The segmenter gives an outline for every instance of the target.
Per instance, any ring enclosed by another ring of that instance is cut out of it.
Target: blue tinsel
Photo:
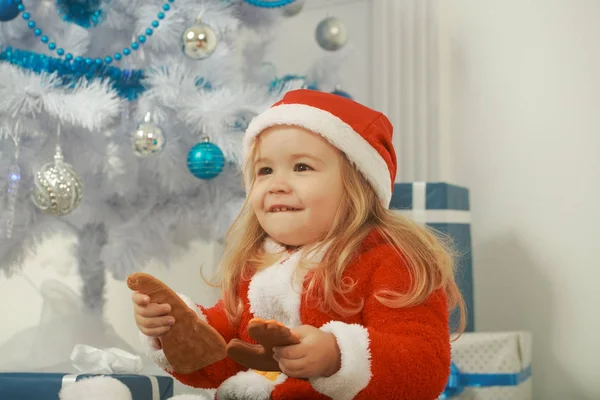
[[[88,80],[99,79],[106,79],[110,80],[114,89],[118,92],[120,96],[129,100],[134,100],[146,89],[141,82],[144,77],[144,70],[122,69],[97,62],[90,58],[77,57],[69,61],[40,54],[25,50],[9,47],[0,53],[0,60],[16,65],[24,69],[38,73],[46,73],[55,74],[65,86],[73,86],[79,81],[84,78]]]
[[[44,73],[55,74],[64,86],[73,87],[83,79],[90,81],[97,79],[110,81],[112,86],[117,92],[119,96],[130,101],[136,100],[147,88],[142,83],[145,76],[145,70],[123,69],[100,62],[91,58],[76,57],[70,60],[66,60],[12,47],[6,47],[0,54],[0,62],[6,62],[36,73]],[[280,92],[286,83],[295,80],[305,81],[306,77],[298,75],[284,75],[283,77],[273,79],[268,87],[270,92]],[[204,90],[214,90],[213,84],[204,78],[199,77],[196,82],[197,87]],[[308,84],[304,83],[304,87],[315,90],[319,90],[316,84]]]
[[[65,21],[74,23],[85,28],[95,27],[104,20],[106,14],[101,7],[111,0],[56,0],[56,7],[59,14],[62,18]]]

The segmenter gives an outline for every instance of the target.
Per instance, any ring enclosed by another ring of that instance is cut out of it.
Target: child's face
[[[286,245],[295,246],[316,243],[324,237],[331,227],[339,207],[344,192],[341,175],[342,154],[323,138],[302,128],[290,126],[277,126],[265,130],[258,139],[254,172],[255,182],[250,193],[250,204],[257,217],[260,224],[271,238]]]

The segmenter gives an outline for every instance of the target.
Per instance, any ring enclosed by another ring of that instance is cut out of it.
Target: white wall
[[[277,39],[272,42],[268,52],[267,58],[277,65],[278,75],[289,74],[297,74],[302,75],[309,71],[315,62],[328,61],[335,72],[331,74],[331,84],[341,84],[342,89],[350,93],[354,99],[360,102],[368,103],[370,94],[368,77],[370,64],[369,55],[369,0],[307,0],[301,12],[295,16],[283,19],[277,29]],[[330,52],[322,50],[318,45],[315,39],[315,30],[319,22],[328,17],[336,17],[344,21],[349,33],[349,41],[347,45],[337,52]]]
[[[598,309],[598,283],[600,279],[600,263],[597,253],[600,224],[600,53],[600,0],[531,0],[485,1],[445,0],[444,5],[444,55],[447,82],[445,103],[450,109],[450,138],[448,150],[453,154],[452,172],[456,182],[469,186],[472,195],[475,274],[476,324],[479,330],[531,329],[534,334],[534,383],[536,399],[600,399],[600,313]]]

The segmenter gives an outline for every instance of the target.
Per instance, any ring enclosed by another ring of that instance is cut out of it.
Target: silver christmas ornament
[[[335,51],[340,49],[348,42],[348,32],[344,23],[341,19],[333,17],[329,17],[319,23],[316,29],[316,40],[320,47],[328,51]]]
[[[297,0],[283,7],[283,12],[284,16],[288,17],[292,17],[300,13],[304,5],[305,0]]]
[[[132,136],[132,143],[135,154],[141,157],[146,157],[156,155],[163,151],[166,143],[166,139],[161,128],[159,127],[151,121],[151,113],[147,113],[143,121],[137,127]]]
[[[184,54],[189,57],[196,60],[204,59],[210,56],[216,49],[218,42],[217,36],[213,28],[206,24],[201,22],[199,17],[193,26],[190,27],[185,30],[182,36],[183,50]]]
[[[35,188],[32,198],[33,203],[44,213],[55,216],[63,216],[69,214],[78,207],[83,197],[83,182],[71,165],[65,162],[59,144],[58,144],[54,158],[54,162],[47,163],[36,173],[34,181]]]

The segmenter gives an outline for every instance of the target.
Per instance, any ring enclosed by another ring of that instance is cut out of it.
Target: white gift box
[[[532,400],[531,360],[532,338],[529,332],[493,332],[488,333],[465,333],[457,340],[452,343],[452,356],[453,368],[446,390],[440,399],[464,400]]]

